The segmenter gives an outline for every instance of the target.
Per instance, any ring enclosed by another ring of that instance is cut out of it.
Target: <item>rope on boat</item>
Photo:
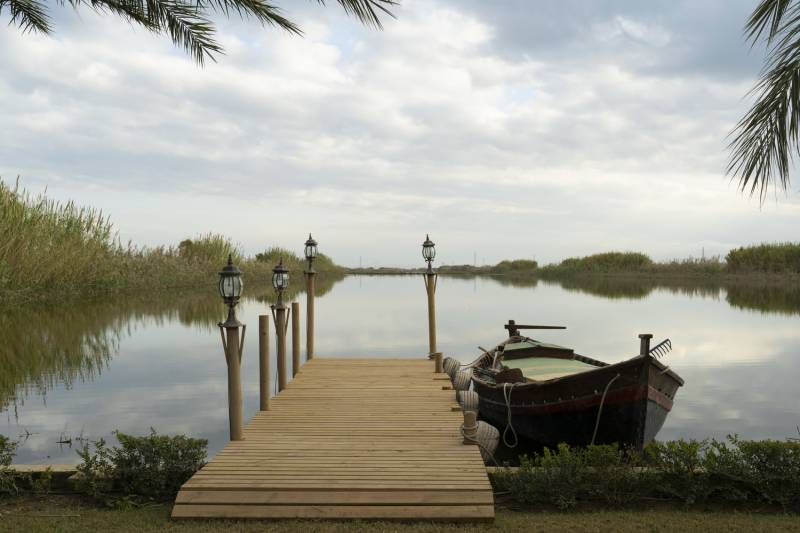
[[[507,382],[503,384],[503,393],[506,405],[507,413],[507,424],[502,435],[502,439],[505,446],[509,448],[515,448],[519,443],[518,437],[512,423],[511,398],[511,394],[516,383],[507,383]],[[512,446],[507,439],[507,434],[510,428],[515,443]]]
[[[595,425],[593,434],[590,445],[594,445],[598,429],[604,403],[607,393],[611,385],[614,381],[620,377],[619,373],[609,381],[604,390],[599,407]]]

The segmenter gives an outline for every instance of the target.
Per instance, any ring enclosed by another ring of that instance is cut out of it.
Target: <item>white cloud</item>
[[[724,177],[726,137],[747,103],[741,98],[753,81],[752,57],[729,47],[698,71],[702,50],[714,51],[744,22],[724,15],[726,3],[717,5],[721,36],[685,22],[686,5],[647,9],[636,3],[622,3],[611,9],[519,5],[513,15],[479,12],[483,4],[406,2],[382,33],[366,29],[338,14],[335,7],[297,11],[307,35],[303,39],[241,21],[221,21],[219,35],[228,53],[202,70],[167,41],[110,18],[82,11],[82,21],[64,20],[53,38],[19,33],[11,27],[0,31],[0,175],[9,180],[20,174],[27,186],[101,207],[110,214],[126,237],[145,244],[171,242],[206,231],[225,231],[253,252],[270,241],[295,246],[310,229],[328,244],[326,251],[342,262],[355,264],[364,239],[371,237],[384,264],[415,262],[397,243],[416,244],[429,231],[454,252],[443,261],[465,262],[476,248],[491,261],[523,248],[543,260],[613,248],[641,249],[659,258],[688,255],[704,244],[719,254],[728,245],[790,238],[799,209],[796,196],[759,210],[757,204],[740,196]],[[730,57],[731,64],[720,71],[721,57]],[[155,206],[161,206],[157,221],[150,218]]]

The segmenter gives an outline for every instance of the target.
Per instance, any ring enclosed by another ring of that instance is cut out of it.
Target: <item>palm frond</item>
[[[253,17],[264,25],[270,25],[278,27],[292,33],[299,35],[303,33],[297,25],[282,15],[280,9],[276,6],[266,3],[261,0],[197,0],[197,5],[199,9],[203,9],[207,7],[215,11],[220,12],[229,17],[233,12],[242,18]]]
[[[363,23],[382,30],[382,24],[380,18],[381,14],[387,15],[394,18],[394,14],[389,9],[400,4],[398,0],[337,0],[347,14],[356,17]],[[319,4],[325,5],[326,0],[317,0]]]
[[[731,153],[727,173],[734,179],[738,178],[740,190],[753,196],[757,194],[763,203],[771,185],[787,191],[790,183],[790,173],[794,159],[800,152],[800,61],[800,5],[784,0],[765,0],[759,5],[748,23],[752,35],[763,35],[766,28],[770,28],[764,38],[773,43],[759,81],[749,94],[755,97],[755,102],[747,113],[737,124],[732,133],[733,138],[729,146]],[[770,9],[766,9],[765,4],[770,4]]]
[[[0,14],[8,7],[10,14],[10,24],[18,26],[23,33],[35,31],[47,34],[51,33],[50,19],[48,15],[44,4],[36,0],[0,0]]]
[[[745,28],[746,38],[754,44],[760,39],[765,30],[769,28],[766,35],[767,42],[771,42],[778,33],[781,26],[781,21],[790,5],[793,0],[762,0],[757,6],[748,19]]]

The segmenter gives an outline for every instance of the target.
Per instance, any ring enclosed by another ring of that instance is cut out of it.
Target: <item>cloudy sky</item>
[[[658,259],[725,253],[731,247],[755,242],[797,239],[800,204],[796,191],[771,196],[764,206],[740,194],[725,176],[727,135],[749,104],[744,97],[758,75],[764,52],[743,43],[742,26],[757,0],[653,1],[404,0],[381,33],[345,17],[338,6],[287,0],[278,4],[306,30],[303,39],[249,22],[220,20],[218,30],[227,55],[201,69],[166,39],[114,19],[52,5],[56,34],[49,37],[21,33],[0,16],[0,175],[7,183],[19,177],[27,189],[101,208],[116,224],[123,239],[146,245],[177,243],[181,238],[211,231],[229,235],[251,254],[273,243],[299,249],[311,230],[325,251],[342,264],[411,265],[420,263],[419,245],[429,231],[444,263],[495,262],[502,258],[533,257],[542,262],[612,249],[643,250]]]

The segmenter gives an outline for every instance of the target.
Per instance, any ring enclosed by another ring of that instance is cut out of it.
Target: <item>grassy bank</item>
[[[269,283],[272,268],[281,257],[296,277],[302,270],[305,262],[293,251],[272,247],[253,257],[246,257],[230,238],[210,233],[186,239],[175,245],[144,247],[121,243],[110,219],[99,210],[79,206],[72,202],[60,203],[41,195],[33,196],[19,188],[18,184],[12,187],[0,181],[0,274],[0,300],[50,299],[67,295],[87,296],[134,290],[214,286],[217,273],[230,253],[243,271],[249,284]],[[321,254],[314,267],[321,272],[344,272],[328,257]]]
[[[619,511],[602,511],[563,513],[551,511],[537,511],[519,512],[499,508],[494,524],[454,524],[365,522],[338,522],[303,520],[264,521],[258,520],[208,520],[170,521],[169,516],[171,505],[158,505],[122,510],[99,509],[82,503],[74,498],[53,496],[0,499],[0,511],[3,527],[11,531],[73,533],[77,531],[140,532],[160,532],[164,531],[205,533],[270,532],[304,533],[310,531],[325,533],[344,533],[352,531],[385,531],[403,533],[442,533],[446,532],[479,533],[490,531],[517,532],[543,531],[554,532],[634,532],[647,531],[671,533],[677,531],[712,531],[727,532],[778,531],[799,531],[798,516],[775,514],[761,514],[731,511],[711,512],[671,510]]]
[[[729,251],[723,261],[720,257],[678,259],[662,262],[653,261],[648,255],[638,252],[609,252],[580,257],[568,258],[556,264],[550,264],[538,269],[537,274],[544,278],[559,278],[596,275],[615,276],[635,276],[675,278],[682,277],[721,279],[741,279],[768,278],[800,280],[800,243],[775,243],[742,247]]]

